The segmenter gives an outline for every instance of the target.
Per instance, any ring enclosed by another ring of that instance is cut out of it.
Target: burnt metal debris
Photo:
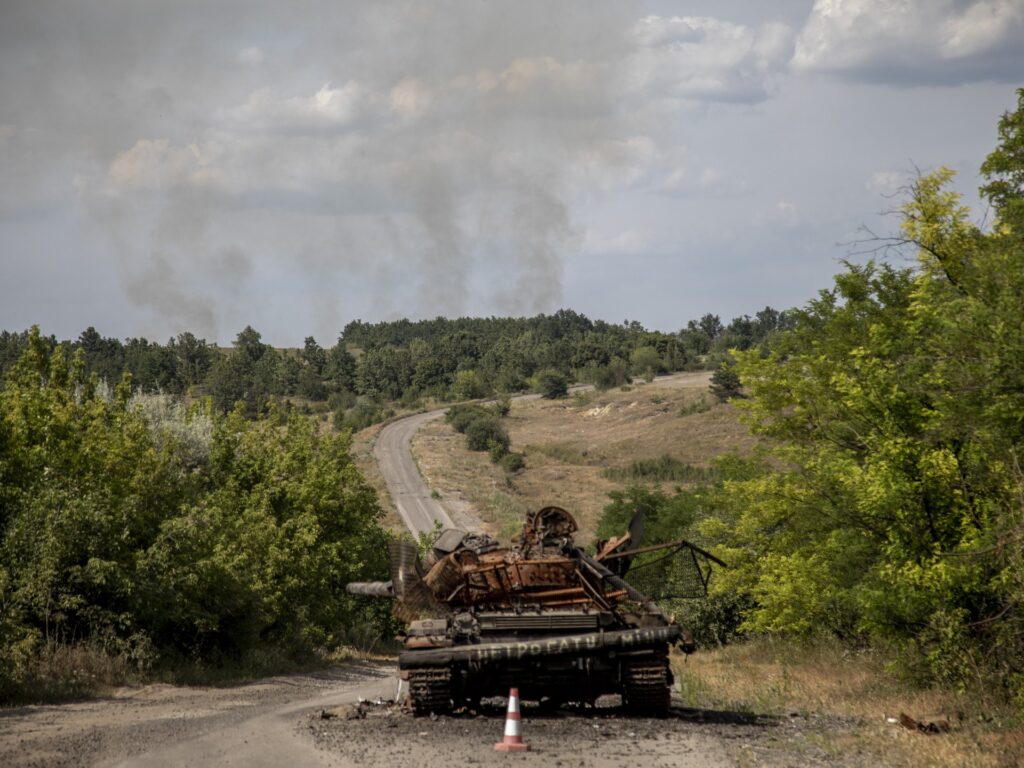
[[[351,594],[395,598],[395,612],[408,623],[399,660],[400,675],[409,683],[410,703],[415,714],[444,713],[456,708],[476,707],[482,698],[502,696],[512,687],[519,687],[524,699],[556,706],[571,702],[591,704],[602,694],[621,694],[626,711],[660,716],[668,711],[672,678],[668,662],[669,648],[676,644],[688,653],[693,650],[692,637],[670,616],[674,601],[705,595],[712,564],[725,565],[709,552],[683,540],[641,547],[642,520],[636,517],[625,534],[599,543],[594,556],[575,546],[576,520],[564,509],[549,506],[528,515],[522,531],[510,547],[502,547],[490,536],[450,529],[441,533],[423,560],[413,542],[397,540],[390,543],[391,581],[349,584]]]

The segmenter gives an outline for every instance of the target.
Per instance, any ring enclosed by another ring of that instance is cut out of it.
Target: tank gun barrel
[[[351,582],[346,585],[346,590],[349,594],[365,596],[391,598],[395,597],[392,581],[359,582]]]

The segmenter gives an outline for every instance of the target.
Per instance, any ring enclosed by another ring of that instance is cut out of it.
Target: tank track
[[[641,659],[624,662],[622,670],[623,706],[630,713],[659,717],[663,717],[668,714],[671,698],[671,676],[667,658],[661,657]]]
[[[410,703],[413,713],[418,716],[449,713],[452,708],[451,671],[446,668],[425,668],[421,669],[410,669],[408,675]]]

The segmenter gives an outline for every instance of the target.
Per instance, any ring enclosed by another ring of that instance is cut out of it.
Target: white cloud
[[[1024,3],[1019,0],[984,0],[970,4],[959,16],[954,16],[946,21],[942,32],[943,58],[957,58],[983,54],[1008,42],[1018,47],[1024,45],[1024,38],[1021,34],[1024,23]]]
[[[798,37],[791,67],[797,72],[826,71],[866,80],[914,83],[965,82],[976,80],[1013,80],[1019,78],[1024,62],[1024,0],[834,0],[816,0],[807,22]]]
[[[649,16],[639,20],[631,31],[637,47],[625,64],[631,89],[674,98],[715,101],[757,102],[766,98],[773,86],[776,76],[783,71],[792,54],[793,34],[789,27],[780,23],[767,23],[757,28],[706,17],[670,17]]]
[[[788,225],[794,226],[800,223],[800,213],[796,204],[786,200],[781,199],[776,202],[775,209],[775,214],[778,220],[782,221]]]
[[[244,104],[218,112],[222,122],[235,129],[258,132],[309,134],[335,132],[349,128],[356,120],[367,103],[363,90],[357,82],[350,81],[340,88],[332,88],[329,82],[311,96],[282,96],[268,88],[260,89],[252,93]]]
[[[430,106],[433,99],[432,89],[422,81],[416,78],[406,77],[399,81],[390,91],[390,107],[395,113],[404,118],[409,119],[419,117],[425,113]]]
[[[581,151],[576,161],[576,169],[580,185],[599,189],[604,192],[636,186],[649,179],[649,175],[662,156],[654,140],[650,136],[640,135],[624,139],[598,142]]]
[[[211,186],[221,182],[223,178],[216,164],[215,152],[208,146],[203,147],[194,143],[184,147],[174,147],[165,139],[140,139],[134,146],[118,155],[108,168],[108,177],[117,187],[129,189],[156,189],[183,186]]]

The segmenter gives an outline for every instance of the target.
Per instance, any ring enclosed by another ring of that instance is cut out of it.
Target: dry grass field
[[[981,690],[959,694],[946,688],[915,689],[888,672],[889,657],[877,650],[853,651],[836,643],[822,642],[806,646],[791,640],[762,639],[676,658],[674,673],[685,705],[706,710],[756,714],[782,721],[793,719],[804,723],[796,739],[762,741],[746,755],[740,748],[737,762],[752,765],[778,762],[759,752],[782,752],[798,764],[801,750],[829,754],[841,765],[879,765],[907,768],[930,767],[939,768],[1024,766],[1024,731],[1013,725],[1013,714]],[[908,729],[898,722],[902,713],[919,722],[948,724],[947,732],[924,733]]]
[[[526,468],[511,476],[490,462],[487,454],[467,451],[463,438],[441,420],[423,426],[413,441],[413,454],[429,486],[440,494],[446,507],[471,509],[484,523],[486,529],[504,541],[519,530],[525,512],[548,505],[564,506],[577,518],[581,528],[580,543],[588,543],[610,491],[622,486],[602,476],[606,468],[625,466],[638,459],[652,459],[667,454],[694,466],[707,467],[712,459],[731,450],[747,453],[755,443],[737,419],[734,407],[716,403],[708,391],[708,373],[690,373],[659,381],[632,385],[627,391],[582,392],[561,400],[515,401],[505,423],[512,440],[512,449],[526,455]]]

